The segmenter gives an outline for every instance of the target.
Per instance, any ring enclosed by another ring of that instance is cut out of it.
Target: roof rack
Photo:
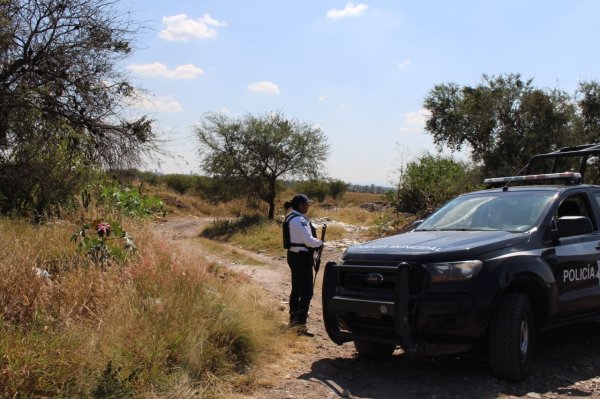
[[[528,162],[525,172],[525,175],[530,175],[534,166],[538,164],[541,160],[551,159],[553,160],[553,164],[549,173],[556,173],[559,159],[564,158],[580,158],[579,173],[581,176],[581,181],[583,181],[589,156],[600,154],[600,143],[596,143],[594,144],[587,144],[569,147],[564,147],[556,151],[544,154],[533,155]]]
[[[550,181],[563,180],[567,184],[576,184],[581,183],[582,177],[580,173],[576,172],[564,172],[560,173],[541,174],[533,175],[527,175],[492,178],[486,178],[483,183],[494,187],[507,186],[512,183],[534,182],[539,183]]]

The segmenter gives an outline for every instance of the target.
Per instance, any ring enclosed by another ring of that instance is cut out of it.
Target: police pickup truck
[[[586,166],[598,162],[600,144],[588,144],[534,156],[528,161],[524,175],[502,178],[486,179],[485,183],[496,187],[458,196],[439,209],[409,232],[353,246],[346,250],[339,263],[329,262],[325,267],[323,285],[323,307],[325,328],[330,338],[338,344],[353,341],[359,355],[372,358],[388,357],[399,346],[410,356],[448,354],[468,351],[474,343],[488,343],[491,371],[497,378],[518,382],[526,376],[531,363],[533,345],[536,333],[558,326],[600,316],[600,186],[583,183]],[[550,173],[534,174],[539,167]]]

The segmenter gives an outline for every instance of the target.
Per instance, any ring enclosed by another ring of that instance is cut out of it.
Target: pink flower
[[[108,223],[104,222],[100,222],[97,226],[97,232],[100,237],[107,237],[110,235],[111,229],[110,225]]]

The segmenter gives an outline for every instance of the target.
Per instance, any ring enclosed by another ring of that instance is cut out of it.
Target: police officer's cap
[[[292,202],[293,205],[296,205],[304,203],[311,203],[312,201],[304,194],[297,194],[297,195],[293,197]]]

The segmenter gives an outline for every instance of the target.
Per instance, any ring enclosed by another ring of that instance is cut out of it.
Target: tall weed
[[[0,269],[4,275],[0,282],[0,397],[60,396],[65,397],[128,397],[175,395],[201,391],[206,397],[230,389],[250,390],[259,366],[276,353],[282,334],[280,316],[273,305],[242,276],[232,273],[214,275],[214,269],[196,253],[176,248],[153,233],[150,224],[136,225],[131,229],[138,243],[138,253],[121,267],[96,268],[85,257],[76,253],[68,238],[76,225],[67,222],[35,226],[16,220],[0,219]]]

